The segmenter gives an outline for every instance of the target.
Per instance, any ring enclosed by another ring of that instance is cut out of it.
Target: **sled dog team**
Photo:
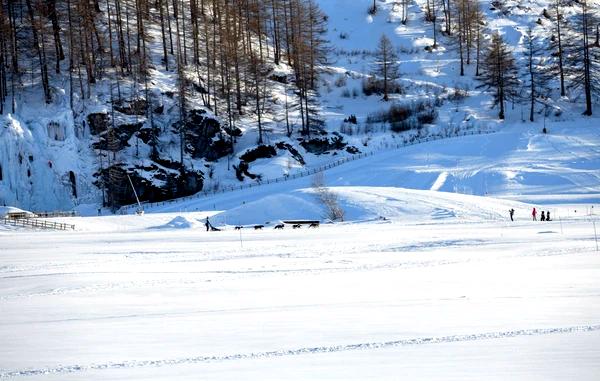
[[[207,232],[210,231],[220,231],[221,229],[214,227],[210,222],[208,217],[207,216],[204,223]],[[317,228],[319,227],[319,223],[317,222],[312,222],[307,226],[310,228]],[[283,229],[284,228],[284,224],[278,224],[276,225],[275,225],[274,229],[279,230]],[[261,230],[265,226],[263,225],[254,225],[254,230]],[[294,224],[292,225],[293,229],[297,229],[301,228],[302,224]],[[239,226],[235,226],[235,230],[241,230],[243,226],[237,225]]]

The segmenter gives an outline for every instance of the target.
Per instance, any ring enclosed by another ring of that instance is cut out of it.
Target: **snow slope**
[[[496,134],[463,137],[425,143],[395,150],[390,150],[325,171],[325,183],[337,193],[351,220],[387,217],[411,216],[416,214],[431,215],[435,209],[457,210],[460,215],[483,218],[500,215],[516,204],[495,200],[477,199],[476,203],[481,210],[465,210],[457,204],[469,204],[459,194],[469,194],[548,206],[553,204],[580,203],[589,206],[600,203],[600,148],[600,134],[591,123],[573,127],[570,123],[554,123],[547,134],[542,133],[538,126],[505,126]],[[318,218],[323,212],[311,191],[311,176],[282,183],[265,185],[253,188],[145,208],[151,212],[169,212],[203,210],[227,210],[220,222],[232,224],[257,223],[289,218]],[[418,213],[400,205],[412,203],[417,197],[423,202],[430,200],[433,205],[428,211],[420,202]],[[390,210],[386,209],[393,202],[398,203]],[[419,192],[429,190],[438,191],[443,193]]]

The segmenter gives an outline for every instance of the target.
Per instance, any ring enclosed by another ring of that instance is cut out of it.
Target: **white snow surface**
[[[23,213],[30,216],[34,216],[35,215],[31,212],[14,207],[0,206],[0,218],[4,218],[9,216],[11,214],[19,213]]]
[[[594,234],[600,232],[600,136],[597,118],[580,118],[580,105],[556,99],[562,115],[548,115],[548,134],[540,133],[545,122],[521,123],[520,108],[509,109],[506,122],[495,121],[487,94],[474,89],[477,82],[457,75],[457,58],[440,39],[441,48],[429,54],[422,48],[430,42],[430,25],[422,22],[425,0],[410,4],[407,25],[399,23],[399,9],[392,0],[378,1],[380,12],[371,18],[365,15],[371,0],[319,0],[331,20],[330,37],[337,52],[322,89],[322,115],[329,131],[338,130],[341,120],[353,113],[363,122],[366,114],[387,107],[376,97],[343,98],[334,81],[345,76],[348,90],[359,89],[362,78],[370,71],[371,51],[382,32],[389,35],[400,51],[402,82],[408,92],[393,98],[398,101],[427,98],[443,87],[469,89],[469,98],[462,104],[443,104],[437,124],[424,128],[423,134],[449,131],[495,129],[496,133],[443,140],[391,150],[403,137],[382,129],[345,136],[346,140],[365,152],[376,150],[377,154],[325,171],[325,185],[337,196],[347,221],[329,224],[324,208],[315,196],[310,177],[150,207],[145,205],[146,214],[56,218],[50,220],[76,225],[76,231],[60,232],[33,230],[0,225],[0,380],[17,380],[437,380],[559,380],[596,381],[600,372],[600,256]],[[33,100],[20,102],[17,114],[2,117],[0,129],[1,201],[37,210],[77,207],[83,215],[96,214],[100,193],[92,184],[97,159],[88,144],[89,132],[78,130],[66,103],[46,106]],[[489,22],[513,44],[549,3],[543,0],[512,8],[509,16],[486,8]],[[269,178],[304,170],[287,156],[254,162],[250,170]],[[214,164],[216,176],[206,186],[238,184],[224,161]],[[283,220],[322,220],[318,229],[272,229]],[[251,121],[243,121],[245,134],[236,147],[236,156],[255,145],[256,135]],[[349,154],[315,156],[301,151],[311,168]],[[265,116],[271,132],[265,139],[271,144],[283,137],[282,125]],[[531,208],[552,212],[553,222],[531,222]],[[174,79],[156,71],[157,88],[173,89]],[[71,198],[70,170],[77,174],[78,201]],[[205,232],[205,218],[222,231]],[[507,220],[510,208],[516,209],[514,223]],[[56,140],[50,132],[65,135]]]
[[[193,227],[198,224],[198,221],[193,220],[185,217],[183,216],[177,216],[174,218],[166,224],[156,228],[161,228],[184,229],[188,229]]]
[[[545,135],[535,128],[508,127],[496,134],[453,139],[457,144],[435,142],[382,153],[326,171],[324,179],[346,213],[346,223],[322,224],[318,229],[274,230],[274,225],[286,219],[326,219],[307,178],[149,208],[141,215],[54,218],[77,226],[73,232],[34,231],[0,225],[0,379],[31,380],[305,380],[309,379],[378,380],[596,380],[600,370],[600,259],[594,236],[598,215],[598,158],[595,146],[598,134],[588,126],[558,126]],[[552,212],[552,222],[531,222],[531,207]],[[203,223],[206,217],[222,231],[206,233]],[[508,209],[515,208],[516,222],[508,222]],[[253,224],[265,224],[263,230],[253,230]]]
[[[526,204],[517,210],[517,221],[482,218],[497,200],[481,197],[424,191],[415,193],[385,188],[358,188],[351,199],[379,210],[383,206],[372,198],[402,196],[410,208],[413,219],[403,218],[405,205],[391,200],[387,211],[396,218],[321,226],[317,229],[249,229],[206,232],[200,224],[184,229],[164,228],[168,222],[200,221],[213,213],[151,214],[136,216],[78,217],[61,219],[78,225],[75,233],[0,229],[0,379],[21,380],[315,380],[398,380],[597,380],[600,368],[600,255],[595,248],[593,224],[598,215],[574,212],[574,206],[556,206],[554,222],[530,222]],[[423,212],[434,210],[445,201],[455,215],[440,218]]]

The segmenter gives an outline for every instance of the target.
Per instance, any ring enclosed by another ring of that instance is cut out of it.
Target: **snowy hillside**
[[[463,174],[459,174],[447,163],[435,162],[450,150],[456,154],[466,145],[467,152],[477,150],[468,140],[449,140],[447,144],[419,146],[396,154],[412,158],[398,163],[408,177],[400,185],[407,188],[430,189],[485,195],[535,194],[533,185],[552,187],[549,193],[595,193],[597,184],[596,174],[584,173],[584,169],[594,170],[597,140],[587,131],[598,124],[596,117],[582,117],[583,103],[580,90],[569,90],[568,97],[560,97],[556,77],[548,84],[549,96],[536,104],[535,124],[527,123],[529,113],[526,101],[515,105],[508,101],[506,118],[502,123],[497,119],[498,109],[492,109],[492,93],[479,87],[480,81],[475,78],[475,48],[471,47],[472,61],[465,66],[466,76],[459,76],[459,58],[454,37],[443,34],[442,13],[439,3],[436,46],[433,50],[433,24],[425,19],[429,1],[377,1],[378,11],[372,15],[367,12],[371,0],[319,0],[318,4],[327,16],[329,61],[320,77],[311,110],[323,126],[315,127],[311,138],[300,134],[302,118],[295,92],[287,81],[293,77],[291,67],[284,62],[270,67],[269,87],[272,103],[262,114],[261,136],[266,147],[256,150],[259,133],[256,116],[249,105],[232,127],[221,103],[219,116],[204,106],[202,90],[193,90],[187,101],[189,142],[184,155],[180,157],[179,110],[177,71],[163,69],[160,28],[153,23],[149,31],[148,51],[150,62],[148,89],[134,89],[139,83],[125,78],[115,85],[112,77],[105,78],[93,87],[90,99],[76,99],[73,111],[69,105],[68,81],[65,76],[53,78],[53,103],[44,103],[38,86],[23,86],[15,99],[16,111],[0,115],[0,203],[38,211],[75,208],[84,213],[104,203],[131,203],[133,198],[128,175],[143,200],[156,201],[194,193],[199,190],[212,191],[290,174],[360,152],[378,151],[409,136],[452,133],[456,131],[504,130],[522,128],[535,134],[541,130],[543,122],[561,137],[538,138],[549,142],[539,153],[560,161],[551,145],[563,146],[561,140],[571,140],[574,147],[581,138],[592,148],[578,154],[590,160],[589,167],[573,166],[568,176],[544,168],[528,166],[526,177],[516,173],[522,168],[516,162],[512,177],[508,163],[493,174],[474,160],[470,168],[462,158]],[[514,52],[519,66],[526,67],[523,43],[527,28],[531,27],[542,45],[550,45],[553,27],[550,2],[540,0],[529,2],[480,3],[485,19],[482,38],[486,44],[492,32],[498,31]],[[391,102],[383,102],[380,94],[365,95],[362,87],[373,71],[378,40],[383,34],[388,36],[398,54],[401,94],[390,94]],[[377,120],[377,115],[385,114],[392,104],[427,109],[425,125],[416,130],[394,133],[390,124]],[[488,162],[513,154],[504,135],[487,136],[488,145],[502,150],[496,156],[487,148]],[[565,29],[578,9],[577,3],[564,5]],[[419,156],[441,168],[413,169],[428,164],[416,161]],[[156,143],[157,155],[153,154],[153,134],[160,130]],[[535,152],[537,143],[533,138],[526,151]],[[190,71],[189,78],[207,74]],[[140,112],[149,103],[153,111]],[[526,148],[512,146],[517,153]],[[572,133],[568,126],[580,126]],[[357,185],[378,185],[366,181]],[[557,132],[553,125],[561,121]],[[316,140],[314,134],[326,134]],[[357,122],[347,122],[354,115]]]
[[[384,217],[408,220],[434,213],[456,213],[473,218],[504,218],[513,201],[542,205],[580,203],[589,206],[600,203],[600,135],[589,125],[574,127],[568,123],[553,125],[549,134],[540,133],[537,127],[513,126],[491,135],[477,135],[430,142],[399,149],[393,149],[324,171],[324,184],[335,191],[347,212],[347,219],[358,220]],[[145,205],[146,212],[161,212],[226,210],[219,223],[246,224],[295,218],[318,219],[323,217],[322,207],[313,193],[313,175],[295,180],[156,205]],[[495,197],[490,201],[477,201],[478,208],[466,210],[459,205],[464,204],[460,194],[487,196]],[[410,210],[416,196],[432,206],[423,210]],[[491,207],[478,211],[482,202]]]

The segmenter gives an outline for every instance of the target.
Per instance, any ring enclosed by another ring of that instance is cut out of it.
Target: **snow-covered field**
[[[380,130],[350,134],[344,138],[363,151],[377,154],[325,171],[324,182],[337,195],[347,222],[321,225],[318,229],[272,229],[284,219],[326,219],[309,177],[146,208],[146,215],[55,218],[76,226],[75,232],[37,231],[0,226],[0,380],[352,380],[598,380],[600,376],[600,255],[594,233],[600,233],[600,139],[597,117],[582,119],[579,106],[562,99],[555,103],[564,113],[547,116],[548,134],[541,134],[545,119],[536,113],[537,123],[522,123],[523,107],[511,108],[504,123],[493,119],[489,95],[479,91],[470,76],[459,78],[456,54],[444,45],[430,54],[423,47],[431,43],[429,25],[422,22],[425,0],[411,3],[407,25],[400,24],[392,0],[380,1],[381,10],[374,18],[365,14],[371,0],[320,0],[331,21],[329,36],[336,51],[321,89],[322,115],[330,132],[339,130],[343,118],[356,113],[361,124],[369,113],[388,107],[377,97],[343,97],[344,90],[360,90],[361,81],[371,69],[372,51],[380,34],[387,33],[401,52],[401,81],[408,93],[393,97],[398,101],[432,97],[441,89],[468,89],[469,98],[462,103],[442,105],[437,123],[422,129],[423,134],[492,129],[497,133],[449,139],[392,150],[404,137]],[[22,101],[23,106],[0,142],[0,158],[6,170],[0,196],[41,210],[76,205],[82,214],[96,214],[100,193],[91,183],[96,162],[74,128],[72,116]],[[539,0],[512,17],[486,8],[490,24],[514,44],[549,3]],[[252,169],[270,178],[303,169],[282,156],[254,161]],[[45,124],[56,119],[67,121],[65,142],[49,142]],[[308,169],[351,154],[341,152],[319,156],[305,154]],[[224,160],[214,165],[221,185],[238,184]],[[236,149],[236,156],[256,143],[251,122]],[[530,211],[533,206],[552,213],[552,222],[530,222]],[[69,170],[78,173],[80,201],[70,199]],[[270,144],[283,137],[282,126],[267,117],[272,132],[265,137]],[[203,223],[207,215],[223,231],[206,233]],[[516,222],[509,222],[508,209],[516,209]],[[253,230],[253,224],[265,224],[264,230]],[[334,85],[341,78],[347,85]]]
[[[201,223],[204,213],[75,218],[77,232],[0,231],[0,378],[26,380],[237,380],[324,379],[355,380],[376,379],[453,380],[597,380],[600,367],[600,252],[595,251],[593,215],[533,224],[523,217],[514,223],[464,217],[469,201],[490,213],[493,202],[471,196],[461,196],[464,205],[455,215],[436,218],[417,212],[413,221],[391,220],[325,225],[317,229],[254,230],[206,232]],[[423,200],[414,199],[413,210],[428,207]]]

